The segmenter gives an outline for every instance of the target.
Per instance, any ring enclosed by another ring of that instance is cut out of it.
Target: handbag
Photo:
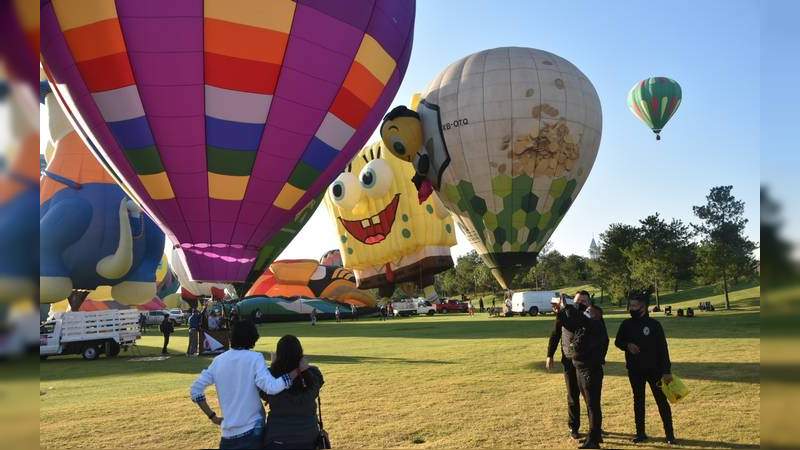
[[[661,380],[658,381],[658,385],[662,390],[669,402],[674,404],[678,402],[689,394],[689,390],[681,378],[673,374],[671,383],[665,383]]]
[[[317,438],[316,447],[318,449],[332,449],[328,433],[324,429],[321,408],[321,400],[320,396],[317,397],[318,409],[318,415],[319,433]]]

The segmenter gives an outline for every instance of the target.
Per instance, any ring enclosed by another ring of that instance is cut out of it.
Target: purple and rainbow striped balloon
[[[58,98],[98,157],[182,251],[192,278],[203,281],[244,282],[263,245],[327,186],[364,144],[394,98],[406,69],[412,47],[415,0],[169,0],[41,0],[41,51],[45,69]]]

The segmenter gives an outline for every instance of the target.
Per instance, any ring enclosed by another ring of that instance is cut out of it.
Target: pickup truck
[[[435,304],[437,314],[438,313],[467,313],[468,309],[467,303],[454,300],[446,300],[439,303]]]
[[[138,324],[139,310],[111,310],[87,312],[70,312],[58,313],[40,325],[40,358],[45,359],[49,356],[75,354],[80,354],[85,360],[93,360],[98,358],[101,353],[105,353],[109,357],[117,356],[122,348],[126,349],[141,337]]]
[[[417,312],[418,315],[424,315],[433,316],[436,311],[436,307],[429,301],[422,298],[418,298],[414,300],[416,304]]]

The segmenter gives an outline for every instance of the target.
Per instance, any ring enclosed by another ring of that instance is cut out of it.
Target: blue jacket
[[[190,329],[199,329],[201,324],[201,315],[198,313],[193,313],[189,318],[188,324]]]

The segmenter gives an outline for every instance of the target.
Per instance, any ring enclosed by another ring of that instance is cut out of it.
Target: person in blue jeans
[[[235,322],[231,331],[231,349],[214,358],[208,368],[203,370],[190,387],[190,397],[213,423],[221,427],[220,449],[261,449],[265,419],[265,411],[260,399],[259,390],[272,394],[276,394],[290,387],[295,379],[299,377],[309,367],[304,357],[294,369],[275,376],[271,374],[261,353],[252,350],[259,337],[256,327],[251,321]],[[206,402],[205,391],[211,384],[215,385],[222,416],[218,416]]]

